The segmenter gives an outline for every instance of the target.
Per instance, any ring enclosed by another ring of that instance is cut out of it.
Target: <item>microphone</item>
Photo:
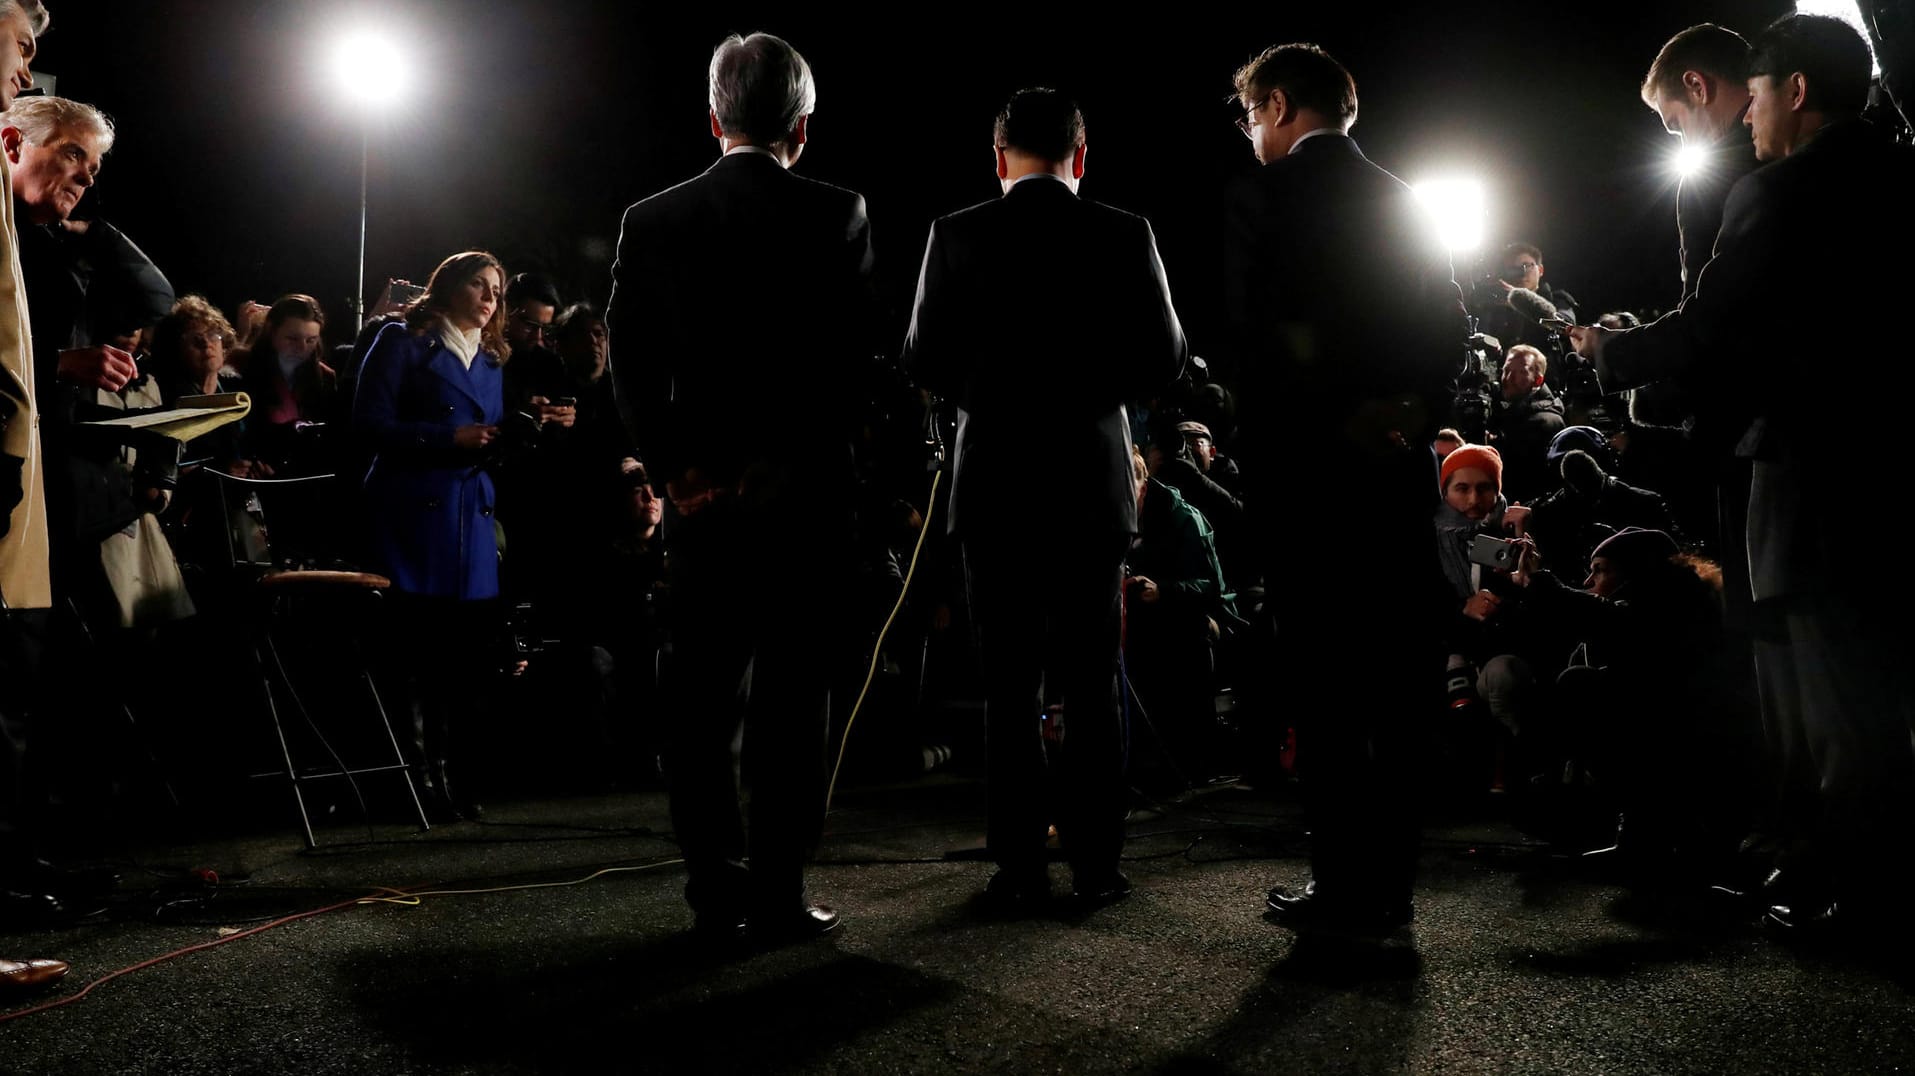
[[[1507,299],[1508,305],[1519,313],[1530,319],[1539,323],[1557,322],[1568,323],[1555,305],[1534,290],[1523,288],[1515,288],[1509,292]]]

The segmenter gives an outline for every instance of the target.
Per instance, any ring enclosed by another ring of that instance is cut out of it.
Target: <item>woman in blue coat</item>
[[[430,805],[442,819],[471,815],[477,810],[468,797],[456,797],[447,780],[448,741],[454,724],[467,734],[483,712],[499,613],[499,559],[493,525],[495,491],[486,456],[503,414],[502,367],[510,352],[503,336],[503,268],[489,253],[472,251],[442,261],[403,320],[381,329],[361,366],[353,408],[353,428],[375,454],[365,480],[373,567],[393,580],[395,625],[401,630],[416,692],[415,731]]]

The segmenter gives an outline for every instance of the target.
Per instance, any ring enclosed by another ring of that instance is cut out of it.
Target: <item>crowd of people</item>
[[[1281,775],[1291,747],[1313,830],[1310,876],[1272,889],[1265,910],[1283,924],[1388,932],[1412,920],[1419,806],[1443,787],[1504,793],[1559,847],[1621,859],[1637,882],[1733,888],[1784,927],[1867,917],[1885,901],[1870,866],[1911,843],[1915,699],[1897,651],[1905,582],[1861,553],[1853,521],[1889,435],[1821,381],[1894,394],[1907,386],[1879,321],[1820,317],[1796,270],[1860,260],[1911,235],[1910,155],[1859,118],[1870,86],[1868,43],[1838,20],[1789,15],[1750,40],[1711,24],[1682,31],[1656,56],[1641,93],[1670,129],[1712,157],[1679,196],[1683,289],[1674,312],[1647,324],[1615,311],[1584,327],[1533,243],[1511,242],[1488,280],[1461,282],[1412,192],[1357,149],[1355,80],[1320,47],[1277,45],[1235,73],[1241,128],[1262,166],[1225,197],[1228,354],[1217,377],[1191,356],[1149,221],[1078,196],[1087,145],[1082,113],[1064,93],[1029,88],[1007,101],[992,132],[1002,197],[935,221],[896,367],[873,371],[870,223],[862,196],[797,174],[816,94],[810,66],[785,40],[730,37],[710,60],[711,129],[723,156],[706,172],[628,209],[604,312],[480,250],[446,256],[420,289],[395,281],[369,319],[331,341],[322,304],[301,293],[224,312],[174,288],[135,244],[105,221],[73,216],[115,139],[108,118],[83,102],[20,94],[46,13],[37,0],[0,0],[0,66],[9,258],[0,259],[0,491],[7,776],[0,821],[0,919],[50,923],[76,879],[39,856],[25,743],[83,692],[60,638],[125,649],[196,618],[240,615],[230,587],[283,568],[362,568],[390,598],[380,676],[413,715],[408,757],[434,822],[479,816],[496,684],[534,662],[602,731],[617,724],[664,773],[697,932],[714,940],[791,941],[835,929],[839,915],[807,895],[804,864],[823,822],[833,691],[902,594],[915,545],[929,550],[905,634],[919,640],[956,610],[973,629],[986,713],[988,904],[1016,915],[1052,900],[1046,839],[1055,830],[1081,904],[1122,900],[1126,765],[1141,718],[1186,779]],[[303,534],[251,490],[319,475],[327,527]],[[179,439],[101,420],[234,403],[251,408]],[[0,985],[41,986],[65,970],[57,961],[3,962]],[[1040,475],[1025,442],[1039,428],[1047,446]]]

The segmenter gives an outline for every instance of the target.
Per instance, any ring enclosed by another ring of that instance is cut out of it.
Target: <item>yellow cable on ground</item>
[[[885,639],[909,592],[925,539],[930,531],[937,504],[936,495],[942,473],[942,467],[934,474],[921,527],[900,593],[875,642],[866,678],[848,718],[828,787],[825,808],[828,815],[852,728],[873,682]]]
[[[636,872],[684,862],[681,857],[642,865],[599,869],[586,877],[570,881],[534,883],[488,888],[449,890],[398,890],[387,887],[378,887],[395,895],[383,897],[369,897],[359,900],[359,904],[384,903],[412,906],[420,905],[423,897],[460,895],[479,895],[548,888],[559,888],[585,884],[605,875],[626,872]]]

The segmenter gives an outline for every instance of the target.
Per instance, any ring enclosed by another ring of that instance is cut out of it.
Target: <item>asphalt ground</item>
[[[974,776],[936,775],[841,791],[811,878],[813,896],[842,910],[844,926],[822,939],[768,951],[716,951],[692,938],[662,792],[531,798],[492,806],[485,820],[418,832],[396,821],[327,824],[319,851],[305,852],[282,801],[220,835],[173,842],[145,836],[107,857],[121,875],[100,916],[70,929],[0,936],[0,953],[68,959],[73,973],[50,993],[5,1000],[5,1013],[73,998],[100,977],[191,945],[232,940],[105,981],[73,1003],[0,1023],[0,1071],[24,1073],[1036,1072],[1883,1073],[1915,1068],[1915,1005],[1902,937],[1805,946],[1761,929],[1747,911],[1691,888],[1645,895],[1587,873],[1482,811],[1435,819],[1427,826],[1413,928],[1381,941],[1295,934],[1260,917],[1267,887],[1305,878],[1305,834],[1294,798],[1231,785],[1137,801],[1127,854],[1135,895],[1110,907],[995,919],[977,901],[991,868],[979,859],[983,786]],[[277,918],[343,903],[344,907],[239,936]],[[573,882],[484,893],[443,892]]]

